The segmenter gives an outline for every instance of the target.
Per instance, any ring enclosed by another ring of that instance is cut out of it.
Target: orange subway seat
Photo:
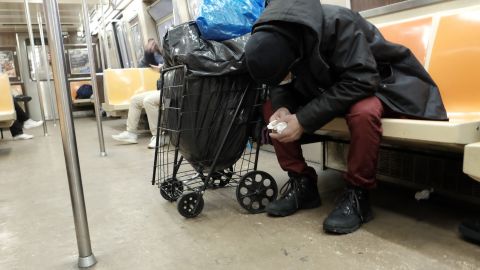
[[[0,74],[0,127],[10,127],[16,118],[16,114],[15,111],[11,92],[9,79],[7,74]]]
[[[160,76],[159,73],[149,68],[133,68],[131,69],[108,69],[104,71],[104,79],[106,102],[109,106],[128,105],[132,96],[139,91],[151,91],[156,90],[156,83]],[[124,109],[125,106],[120,107]]]
[[[403,45],[410,49],[420,62],[424,65],[426,61],[427,52],[433,29],[433,17],[427,17],[425,18],[417,19],[409,21],[387,25],[379,27],[379,29],[385,39],[391,42]]]
[[[445,16],[440,17],[439,25],[431,55],[429,72],[438,85],[447,111],[452,120],[458,118],[464,119],[473,118],[480,119],[480,80],[478,79],[480,74],[480,9],[474,10],[464,11],[458,14]]]

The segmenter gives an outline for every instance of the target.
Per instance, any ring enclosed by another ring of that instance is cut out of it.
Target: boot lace
[[[280,190],[281,198],[288,198],[294,195],[294,192],[292,192],[298,189],[299,182],[294,179],[295,178],[290,178],[281,188]]]
[[[361,209],[359,200],[358,195],[355,189],[346,189],[343,193],[339,199],[337,204],[336,209],[341,209],[343,213],[348,214],[349,214],[355,211],[363,222],[364,218]]]

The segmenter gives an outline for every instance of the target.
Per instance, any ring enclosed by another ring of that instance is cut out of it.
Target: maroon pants
[[[384,114],[384,107],[381,101],[377,97],[373,96],[362,100],[353,105],[345,116],[350,133],[351,139],[347,162],[347,171],[344,175],[344,179],[352,185],[368,189],[374,188],[376,184],[376,173],[378,154],[382,133],[381,118]],[[298,141],[287,143],[282,143],[276,140],[272,140],[278,161],[282,169],[290,174],[298,174],[305,175],[312,179],[316,179],[316,175],[315,170],[307,165],[303,156],[300,142]],[[267,123],[270,117],[273,113],[271,102],[267,101],[263,108],[264,119]]]

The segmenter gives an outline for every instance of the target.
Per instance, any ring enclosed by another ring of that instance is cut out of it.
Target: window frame
[[[359,12],[364,18],[376,17],[377,16],[384,15],[397,12],[416,8],[420,7],[439,3],[443,2],[454,1],[452,0],[408,0],[404,1],[379,7]],[[350,0],[350,4],[354,0]]]

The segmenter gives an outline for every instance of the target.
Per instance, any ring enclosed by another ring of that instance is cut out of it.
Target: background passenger
[[[145,46],[143,58],[140,61],[139,66],[140,68],[151,67],[160,70],[164,62],[160,48],[157,42],[152,38],[150,38]]]
[[[317,186],[317,175],[314,169],[306,164],[301,148],[301,137],[306,133],[313,133],[336,117],[345,117],[350,131],[350,145],[345,178],[347,187],[340,201],[326,219],[323,228],[326,232],[341,233],[351,233],[373,218],[369,201],[369,191],[376,186],[376,173],[378,153],[382,134],[381,117],[411,117],[420,119],[447,120],[446,112],[436,85],[420,63],[407,48],[386,41],[376,27],[351,10],[337,6],[321,5],[319,1],[303,0],[272,0],[254,26],[251,37],[245,47],[246,63],[250,74],[256,81],[272,86],[270,93],[271,103],[264,107],[264,116],[267,121],[277,120],[289,124],[281,134],[270,134],[280,166],[288,173],[290,178],[281,197],[267,206],[266,210],[270,215],[281,216],[291,215],[300,209],[317,207],[321,204]],[[279,85],[288,74],[293,78]]]
[[[14,140],[23,140],[32,139],[34,136],[23,132],[23,128],[28,129],[29,129],[43,125],[43,121],[35,121],[29,118],[28,116],[15,99],[14,100],[14,106],[16,114],[16,119],[12,126],[10,127],[10,131],[12,136]]]
[[[117,135],[112,135],[112,138],[118,141],[135,144],[138,143],[138,126],[140,119],[142,108],[145,108],[148,120],[150,131],[152,135],[148,148],[153,149],[156,144],[157,124],[159,112],[160,98],[160,91],[149,91],[145,92],[138,92],[131,98],[129,108],[127,120],[127,130]],[[160,71],[163,64],[163,59],[158,45],[153,38],[149,40],[145,47],[145,51],[143,59],[140,62],[139,67],[150,67]],[[166,142],[166,138],[160,138],[159,143],[162,147]]]

